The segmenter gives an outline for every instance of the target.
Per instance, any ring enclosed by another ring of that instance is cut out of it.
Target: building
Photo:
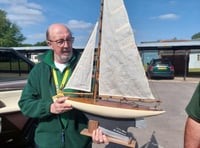
[[[141,55],[144,65],[148,62],[153,58],[169,58],[174,65],[175,69],[175,75],[179,75],[185,77],[189,75],[189,72],[194,74],[194,72],[200,72],[200,40],[173,40],[171,41],[167,41],[147,42],[143,42],[137,45]]]
[[[175,68],[175,75],[178,76],[182,76],[186,77],[190,74],[200,74],[200,40],[169,40],[171,41],[165,40],[161,40],[163,41],[149,42],[142,42],[139,44],[137,44],[138,49],[140,53],[142,60],[145,66],[152,58],[166,58],[170,59],[173,64]],[[34,46],[30,47],[15,47],[9,48],[10,52],[13,51],[11,52],[17,51],[21,53],[26,57],[35,63],[39,62],[38,61],[37,56],[43,53],[48,50],[50,50],[50,47],[46,46]],[[83,51],[84,47],[75,47],[75,49],[77,49],[81,51]],[[2,54],[5,52],[4,48],[1,48],[1,52]],[[3,58],[2,56],[1,59]]]

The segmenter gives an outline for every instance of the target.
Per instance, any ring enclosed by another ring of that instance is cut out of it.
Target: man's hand
[[[67,103],[65,103],[65,99],[66,100],[69,98],[67,97],[60,97],[56,99],[54,103],[51,104],[50,108],[50,112],[54,114],[59,114],[63,113],[72,109],[72,105]]]
[[[106,144],[109,144],[109,141],[106,135],[104,135],[100,129],[95,129],[97,130],[94,130],[92,134],[92,138],[93,142],[99,144],[104,144],[102,143]]]

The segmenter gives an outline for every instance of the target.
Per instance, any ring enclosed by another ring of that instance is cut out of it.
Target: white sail
[[[100,61],[99,84],[99,95],[114,96],[118,96],[131,98],[154,99],[148,83],[140,56],[135,42],[133,33],[126,10],[124,5],[123,0],[114,0],[114,2],[111,0],[105,0],[104,2],[102,27],[101,46]],[[68,82],[65,88],[68,88],[85,91],[91,91],[91,83],[94,54],[95,45],[97,29],[97,23],[91,35],[87,45],[83,52],[80,60]]]
[[[68,81],[68,82],[65,87],[65,89],[68,88],[85,91],[91,91],[92,72],[93,70],[94,53],[95,49],[95,48],[97,32],[98,24],[97,22],[96,24],[88,42],[85,48],[77,65],[72,74],[72,75]]]
[[[93,70],[97,72],[96,76],[100,78],[96,80],[95,86],[99,86],[99,90],[94,89],[94,97],[90,98],[85,97],[83,92],[83,97],[71,97],[64,102],[72,104],[73,108],[75,108],[84,112],[105,117],[124,119],[129,119],[153,116],[161,114],[165,112],[165,111],[154,108],[149,107],[145,108],[141,107],[135,108],[131,103],[129,107],[128,101],[125,103],[118,101],[112,101],[112,99],[108,101],[104,99],[98,99],[98,98],[109,98],[106,96],[111,96],[111,98],[119,98],[124,97],[124,98],[147,99],[152,99],[152,102],[156,101],[150,89],[148,81],[146,77],[143,65],[137,48],[135,42],[131,26],[129,22],[128,17],[124,4],[122,0],[103,0],[101,6],[104,6],[103,11],[103,20],[100,27],[101,30],[99,32],[101,36],[101,48],[98,48],[97,58],[97,62],[100,60],[100,66],[96,62],[98,70]],[[94,50],[94,45],[96,35],[96,31],[94,31],[90,37],[89,42],[87,46],[83,52],[81,58],[70,79],[67,84],[66,88],[71,88],[86,91],[90,91],[91,89],[92,68],[97,68],[93,66]],[[95,101],[91,99],[97,99],[99,100]],[[95,30],[97,29],[96,25]]]
[[[99,86],[99,95],[119,96],[135,98],[142,98],[155,99],[151,92],[145,73],[140,56],[135,43],[134,36],[132,30],[124,4],[122,0],[105,0],[104,3],[103,13],[102,32],[102,37],[100,59],[100,63]]]

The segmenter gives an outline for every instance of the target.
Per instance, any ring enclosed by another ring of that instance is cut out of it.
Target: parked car
[[[166,59],[153,59],[149,62],[151,63],[147,63],[147,75],[149,79],[154,78],[167,78],[174,79],[174,71],[175,71],[174,67],[171,62],[170,60]]]

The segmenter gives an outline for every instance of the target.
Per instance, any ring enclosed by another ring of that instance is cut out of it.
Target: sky
[[[0,0],[0,9],[4,10],[7,14],[7,18],[12,22],[17,24],[20,28],[22,33],[26,38],[25,43],[35,44],[37,42],[41,42],[45,40],[45,33],[49,25],[53,23],[62,23],[67,25],[71,30],[75,39],[74,46],[79,47],[84,47],[94,26],[94,25],[99,18],[100,8],[100,4],[101,0]],[[200,4],[200,0],[124,0],[125,5],[134,34],[136,43],[151,41],[176,39],[183,40],[190,40],[192,36],[196,33],[200,32],[200,9],[199,11]]]

